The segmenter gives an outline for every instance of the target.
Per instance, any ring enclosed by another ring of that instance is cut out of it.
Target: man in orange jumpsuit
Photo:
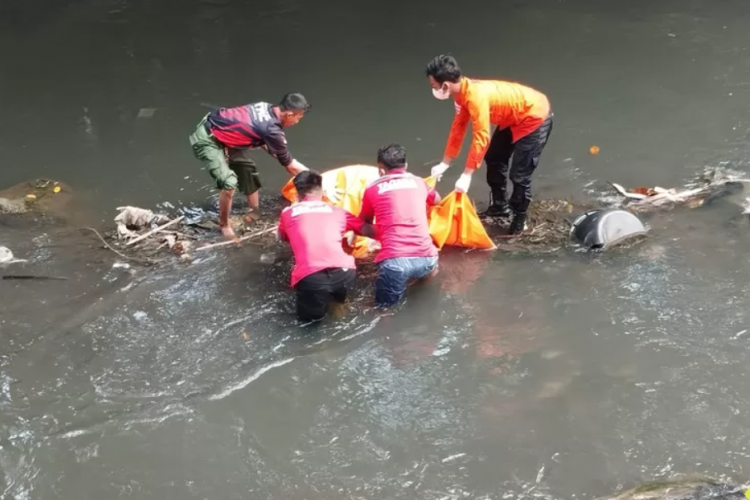
[[[433,168],[431,174],[439,178],[449,168],[451,160],[458,156],[468,123],[472,122],[472,143],[464,171],[456,183],[455,190],[461,192],[468,191],[472,175],[484,159],[487,165],[487,181],[491,189],[490,206],[484,215],[496,217],[513,217],[509,232],[513,234],[520,234],[526,227],[527,210],[531,200],[531,178],[552,130],[552,114],[547,96],[533,89],[516,83],[494,80],[477,80],[464,77],[456,61],[452,56],[439,55],[427,64],[426,74],[434,96],[440,100],[454,99],[456,111],[442,162]],[[507,196],[508,178],[514,186],[509,201]],[[495,125],[496,129],[490,138],[490,125]]]

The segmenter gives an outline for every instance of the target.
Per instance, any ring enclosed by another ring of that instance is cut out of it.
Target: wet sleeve
[[[281,213],[280,221],[278,227],[278,236],[281,241],[288,241],[288,238],[285,227],[286,221],[285,213]]]
[[[365,222],[361,219],[355,216],[348,211],[344,210],[344,215],[346,219],[346,231],[353,231],[358,234],[362,234],[362,229]]]
[[[268,152],[270,154],[279,161],[282,166],[286,167],[292,163],[293,158],[287,147],[287,143],[284,131],[278,127],[269,127],[269,128],[263,138],[265,144]]]
[[[470,150],[466,164],[466,168],[477,169],[480,167],[490,143],[490,118],[489,101],[484,93],[477,91],[467,97],[467,105],[472,124],[472,141]]]
[[[422,181],[427,193],[426,201],[428,207],[434,206],[440,202],[441,198],[438,192],[433,188],[428,185],[427,182],[422,179]]]
[[[428,188],[427,202],[428,206],[434,206],[440,203],[441,199],[441,197],[437,191],[433,188]]]
[[[373,219],[374,215],[374,210],[371,201],[370,189],[366,189],[363,198],[359,218],[365,222],[371,223]]]
[[[469,120],[469,112],[466,106],[462,106],[459,112],[457,112],[452,123],[444,155],[450,158],[456,158],[460,152],[462,143],[465,136],[467,127]]]

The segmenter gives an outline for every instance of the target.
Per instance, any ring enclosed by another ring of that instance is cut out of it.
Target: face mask
[[[433,96],[437,99],[440,100],[446,100],[450,98],[450,91],[446,88],[441,87],[440,89],[432,89]]]

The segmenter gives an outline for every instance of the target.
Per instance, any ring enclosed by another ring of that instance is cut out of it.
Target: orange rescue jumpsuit
[[[514,194],[510,202],[515,212],[525,213],[530,201],[530,178],[551,130],[551,117],[549,100],[542,92],[517,83],[495,80],[483,80],[463,78],[460,84],[460,92],[455,98],[456,114],[451,127],[444,156],[451,158],[458,156],[470,119],[472,124],[472,144],[465,166],[469,169],[477,170],[486,156],[488,167],[488,182],[493,192],[493,201],[504,202],[509,169],[508,165],[511,155],[515,154],[509,178],[514,184]],[[491,142],[490,136],[490,126],[494,124],[497,128]]]

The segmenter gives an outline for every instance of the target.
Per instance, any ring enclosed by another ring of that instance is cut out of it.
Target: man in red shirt
[[[454,99],[456,114],[452,124],[442,162],[431,169],[433,176],[441,176],[449,167],[451,160],[459,154],[468,123],[472,123],[472,142],[465,168],[455,185],[456,191],[468,192],[472,175],[480,166],[483,160],[487,163],[487,181],[491,189],[491,203],[484,215],[502,217],[514,216],[509,229],[510,234],[520,234],[526,227],[527,210],[531,200],[531,179],[550,135],[553,124],[553,116],[548,98],[542,93],[530,87],[508,81],[470,79],[462,75],[461,70],[453,56],[441,55],[436,57],[427,65],[426,74],[434,96],[439,100]],[[513,185],[512,195],[507,201],[507,185],[509,179]],[[497,127],[490,137],[492,124]]]
[[[378,150],[377,162],[382,176],[368,185],[364,192],[360,215],[365,222],[371,222],[374,218],[377,237],[382,247],[375,260],[379,268],[375,294],[376,306],[389,307],[398,303],[403,296],[410,281],[423,279],[431,275],[437,270],[438,252],[429,233],[427,208],[440,202],[440,197],[434,189],[429,188],[424,180],[407,172],[406,150],[402,145],[392,144]]]
[[[295,261],[291,276],[291,285],[296,290],[297,316],[303,322],[321,321],[326,315],[331,301],[344,304],[348,289],[354,284],[356,276],[354,257],[345,253],[342,246],[344,234],[350,230],[371,238],[375,236],[374,228],[348,212],[323,201],[322,177],[319,173],[307,170],[296,175],[293,180],[300,201],[282,211],[278,231],[279,239],[289,242]]]
[[[262,187],[254,161],[245,154],[248,150],[262,148],[274,157],[292,176],[308,168],[293,158],[287,147],[284,128],[297,124],[310,108],[305,97],[297,93],[288,93],[278,105],[262,102],[231,108],[219,108],[206,115],[190,138],[194,154],[200,160],[215,182],[217,188],[221,190],[219,198],[219,223],[225,238],[236,239],[235,233],[229,224],[229,215],[235,189],[239,188],[246,197],[251,212],[257,210],[259,205],[258,190]]]

